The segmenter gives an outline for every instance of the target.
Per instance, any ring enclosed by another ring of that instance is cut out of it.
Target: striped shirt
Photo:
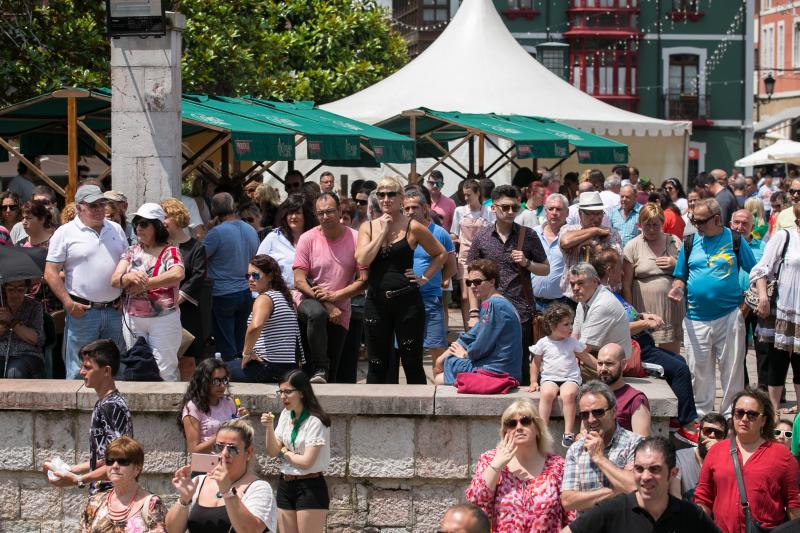
[[[269,318],[262,328],[254,349],[255,354],[268,363],[284,363],[293,364],[297,363],[295,354],[300,353],[301,363],[305,363],[300,337],[300,332],[297,317],[293,308],[289,306],[285,298],[279,291],[269,290],[262,293],[271,299],[273,304],[273,309]],[[248,320],[248,326],[252,319],[252,312]]]

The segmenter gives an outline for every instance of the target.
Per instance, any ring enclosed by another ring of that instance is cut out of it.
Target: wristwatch
[[[236,487],[232,486],[231,487],[228,492],[224,494],[223,498],[228,499],[226,498],[236,497],[237,495]]]
[[[423,274],[420,277],[420,279],[424,280],[425,282],[426,283],[430,281],[430,279]]]
[[[85,483],[83,481],[83,476],[81,475],[77,475],[77,481],[76,486],[81,489],[82,489],[85,487]]]

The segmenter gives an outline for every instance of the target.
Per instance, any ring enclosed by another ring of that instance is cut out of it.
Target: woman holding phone
[[[324,532],[329,502],[328,488],[323,475],[330,462],[330,418],[322,409],[314,393],[307,375],[298,369],[288,373],[280,383],[276,394],[285,406],[279,417],[277,428],[273,429],[274,415],[268,412],[262,415],[261,421],[266,430],[266,446],[268,455],[282,459],[280,480],[278,484],[277,501],[279,512],[278,522],[281,533]]]
[[[253,442],[254,430],[247,421],[235,419],[223,423],[219,428],[212,448],[213,456],[208,474],[191,478],[192,469],[199,469],[202,459],[209,459],[208,455],[193,455],[193,465],[187,465],[177,470],[172,481],[178,495],[178,500],[167,513],[166,520],[168,533],[226,533],[233,531],[240,533],[260,533],[264,531],[277,532],[275,504],[271,487],[267,482],[259,479],[248,467],[253,455]]]

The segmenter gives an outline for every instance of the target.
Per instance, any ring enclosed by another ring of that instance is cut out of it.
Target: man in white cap
[[[598,246],[603,249],[614,248],[621,256],[622,252],[621,240],[618,232],[612,228],[603,227],[602,223],[605,216],[604,204],[599,193],[595,191],[581,193],[578,204],[580,219],[580,224],[566,225],[562,227],[559,234],[560,238],[560,245],[563,251],[564,265],[564,273],[562,277],[561,286],[565,296],[572,299],[573,295],[567,274],[570,267],[580,262],[589,262],[594,249]]]
[[[62,303],[66,313],[64,359],[67,379],[80,379],[81,360],[79,356],[80,348],[90,342],[103,338],[110,338],[123,351],[125,347],[122,336],[122,326],[119,305],[121,290],[110,285],[109,280],[128,244],[124,231],[118,224],[105,218],[105,207],[107,200],[97,185],[83,185],[76,191],[75,200],[77,215],[72,221],[59,227],[51,237],[44,274],[45,280]],[[64,279],[59,275],[63,269]]]

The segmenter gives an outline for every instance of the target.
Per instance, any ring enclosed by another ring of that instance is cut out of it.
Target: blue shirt
[[[563,297],[564,296],[560,286],[561,278],[563,274],[564,266],[564,260],[562,250],[560,246],[560,235],[556,235],[555,239],[549,245],[544,235],[543,226],[538,226],[532,229],[537,234],[546,254],[550,266],[550,270],[548,276],[536,276],[532,274],[531,275],[534,298],[541,298],[551,300]]]
[[[212,296],[220,296],[249,290],[246,277],[249,261],[255,255],[259,245],[258,235],[253,227],[240,220],[222,222],[210,230],[203,241],[208,261],[208,277],[213,281]]]
[[[637,203],[626,219],[622,212],[622,207],[615,207],[608,210],[612,227],[619,233],[622,243],[623,249],[626,244],[640,233],[638,226],[638,217],[641,206]]]
[[[429,267],[431,263],[431,256],[426,252],[422,246],[418,244],[415,248],[413,262],[413,270],[418,277],[423,275]],[[441,287],[442,279],[442,269],[440,268],[431,279],[420,288],[420,293],[422,297],[435,296],[442,296],[442,291]],[[441,226],[431,223],[427,228],[442,245],[445,249],[447,253],[454,253],[455,248],[449,233]]]
[[[503,296],[494,296],[481,303],[479,318],[476,324],[468,331],[459,336],[458,341],[467,351],[469,357],[475,366],[487,369],[496,372],[506,372],[521,382],[522,353],[520,349],[522,341],[522,334],[519,316],[513,304]]]
[[[687,281],[686,302],[688,318],[692,320],[705,321],[715,320],[729,314],[742,303],[742,292],[739,282],[739,269],[749,272],[756,263],[753,253],[747,242],[742,239],[737,260],[732,247],[732,231],[724,227],[722,233],[712,237],[705,237],[698,234],[687,237],[694,239],[687,273],[684,247],[681,247],[674,271],[673,276]]]
[[[748,244],[752,252],[756,263],[762,258],[766,245],[766,243],[761,239],[754,238],[747,244],[745,240],[742,236],[741,246]],[[739,281],[742,292],[747,291],[750,285],[749,278],[749,273],[740,268],[739,273]]]

